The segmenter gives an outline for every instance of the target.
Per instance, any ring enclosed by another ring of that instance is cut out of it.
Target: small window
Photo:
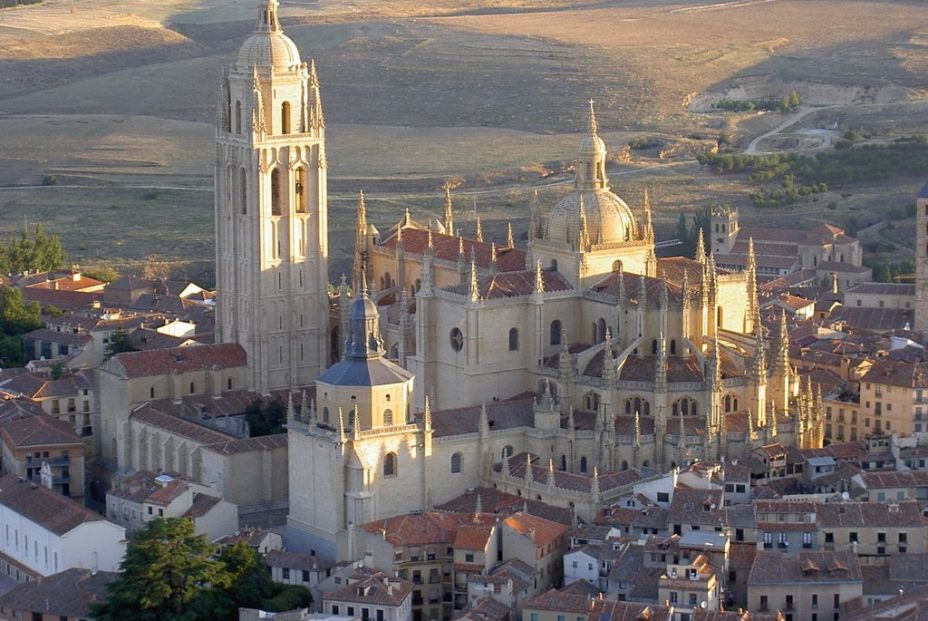
[[[283,102],[281,108],[281,134],[287,134],[291,133],[291,108],[289,102]]]
[[[462,454],[463,453],[457,452],[451,456],[450,470],[452,474],[456,474],[461,472]]]
[[[561,333],[562,329],[560,320],[553,320],[550,325],[550,345],[561,345]]]
[[[389,453],[384,456],[383,471],[383,476],[389,478],[397,476],[397,455],[394,453]]]
[[[509,351],[518,351],[519,347],[519,334],[517,328],[510,328],[508,337],[509,343]]]
[[[392,410],[386,409],[383,413],[383,426],[392,426],[394,423]]]

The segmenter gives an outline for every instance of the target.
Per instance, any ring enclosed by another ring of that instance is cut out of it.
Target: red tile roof
[[[555,543],[558,539],[564,537],[569,529],[566,525],[525,513],[520,512],[502,520],[504,525],[519,533],[530,537],[536,546],[544,546]]]
[[[433,256],[438,260],[457,262],[459,257],[460,238],[432,231]],[[507,248],[497,244],[497,269],[501,272],[522,271],[527,269],[525,252],[517,248]],[[410,228],[403,228],[401,245],[406,254],[423,255],[428,247],[428,231],[424,229]],[[469,264],[471,259],[471,248],[475,253],[475,259],[478,269],[485,270],[491,268],[491,242],[481,242],[464,238],[463,242],[465,263]],[[379,242],[382,248],[396,248],[397,242],[395,228],[387,238]]]
[[[246,366],[246,352],[240,345],[227,343],[192,347],[184,347],[171,349],[121,353],[113,357],[107,365],[108,369],[126,379],[172,374],[211,369],[226,369]]]

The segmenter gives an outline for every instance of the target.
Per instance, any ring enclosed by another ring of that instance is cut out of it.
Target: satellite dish
[[[702,601],[700,604],[700,607],[703,609],[707,609],[707,603],[706,601]]]
[[[847,491],[843,491],[841,494],[842,500],[847,501],[850,499],[849,493]]]

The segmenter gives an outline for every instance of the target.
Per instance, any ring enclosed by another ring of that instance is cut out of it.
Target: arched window
[[[617,260],[613,262],[612,267],[612,271],[615,272],[622,272],[623,270],[623,264],[621,260]]]
[[[670,344],[670,355],[676,355],[676,343],[675,339],[671,339]]]
[[[566,455],[562,454],[560,460],[560,470],[565,471],[567,470],[567,459]]]
[[[385,478],[389,478],[397,476],[397,455],[391,452],[386,454],[384,457],[383,470],[383,475]]]
[[[723,310],[721,306],[717,308],[717,327],[721,328],[723,324]]]
[[[561,324],[560,320],[553,320],[550,325],[550,345],[561,345]]]
[[[648,460],[644,460],[642,463],[641,467],[644,468],[649,468],[649,462]]]
[[[509,330],[508,337],[509,351],[518,351],[519,347],[519,333],[517,328],[512,328]]]
[[[550,270],[553,271],[557,271],[558,269],[558,263],[556,259],[551,259],[550,264]]]
[[[593,321],[591,329],[591,343],[594,344],[598,343],[600,341],[597,329],[597,323]]]
[[[189,389],[189,391],[191,394],[195,393],[195,384],[194,382],[190,382]]]
[[[392,426],[394,423],[393,418],[393,413],[391,409],[386,409],[383,413],[383,426]]]
[[[731,407],[732,405],[732,399],[731,395],[726,395],[724,399],[724,410],[726,413],[732,411]]]
[[[738,411],[738,400],[736,396],[734,399],[733,397],[733,411]]]
[[[246,170],[244,167],[240,169],[239,180],[239,193],[240,209],[242,214],[247,214],[247,175]]]
[[[281,194],[280,171],[276,167],[271,174],[271,215],[277,216],[281,215]]]
[[[283,102],[281,108],[281,134],[289,134],[291,130],[291,111],[289,102]]]
[[[451,474],[456,474],[461,472],[462,453],[456,451],[451,457],[450,468]]]
[[[582,456],[580,460],[580,472],[582,473],[586,473],[587,471],[587,458],[586,456]]]
[[[503,447],[502,452],[502,459],[506,459],[512,456],[513,454],[513,448],[511,445],[507,445]]]
[[[235,130],[236,134],[242,134],[242,106],[240,101],[236,101],[235,106]]]
[[[598,330],[599,342],[605,341],[606,335],[606,321],[601,317],[598,321]]]
[[[301,166],[295,170],[295,183],[294,187],[296,203],[295,208],[297,213],[307,213],[307,178],[305,167]]]
[[[685,416],[689,415],[689,401],[685,399],[684,398],[681,402],[681,407],[682,415]]]
[[[632,413],[632,404],[631,400],[626,400],[625,405],[625,414],[627,415],[631,415]]]
[[[323,422],[325,424],[329,424],[330,422],[330,417],[329,408],[324,406],[322,414]]]
[[[621,469],[622,471],[626,471],[629,469],[629,465],[627,461],[623,460],[621,464]]]
[[[599,406],[600,398],[599,394],[593,391],[591,391],[585,395],[584,400],[584,404],[586,409],[590,411],[597,411]]]
[[[652,345],[651,350],[652,348],[652,354],[657,354],[658,352],[658,343],[656,339],[652,339]]]

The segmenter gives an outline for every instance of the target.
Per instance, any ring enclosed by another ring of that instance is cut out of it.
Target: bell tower
[[[315,65],[302,62],[296,44],[284,34],[278,20],[278,0],[260,0],[254,33],[243,43],[235,62],[222,73],[216,127],[215,197],[217,311],[216,315],[216,342],[237,342],[247,350],[251,388],[262,392],[310,384],[328,362],[327,229],[326,161],[324,143],[324,122]]]

